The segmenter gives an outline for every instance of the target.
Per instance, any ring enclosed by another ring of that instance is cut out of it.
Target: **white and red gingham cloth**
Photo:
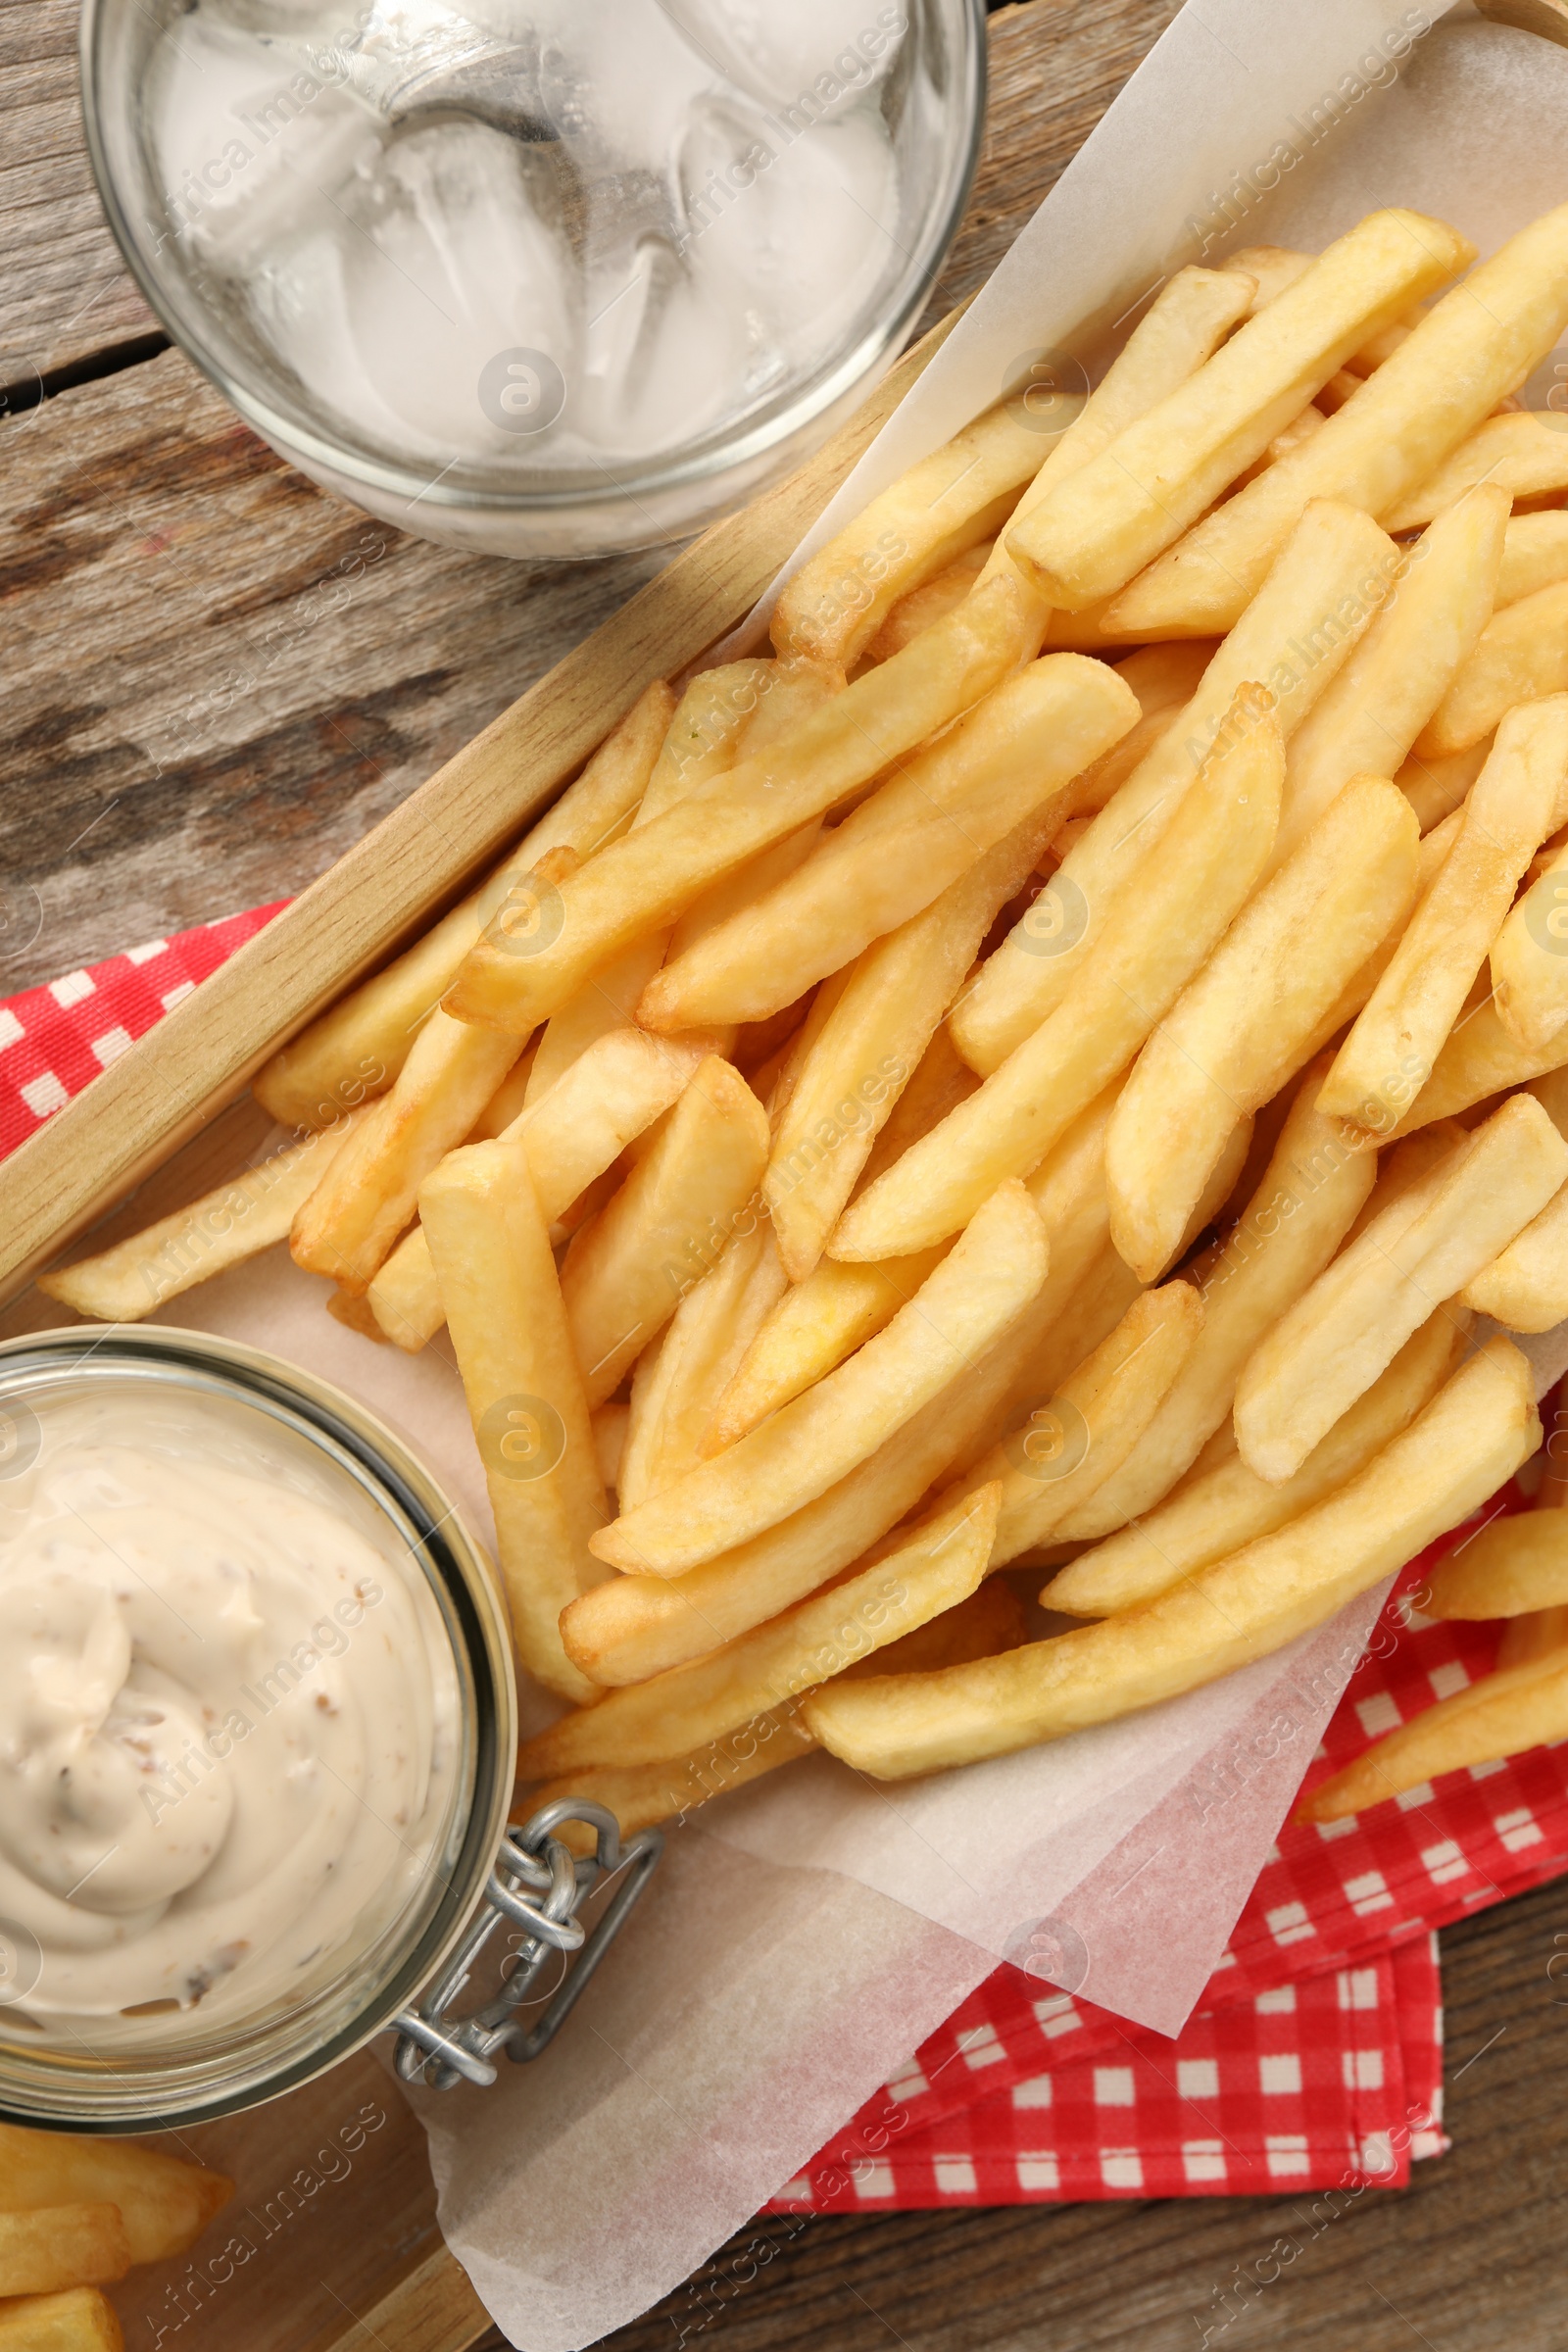
[[[1435,1929],[1568,1871],[1568,1743],[1453,1774],[1348,1822],[1284,1829],[1196,2014],[1173,2041],[1004,1965],[986,1981],[773,2202],[779,2210],[867,2210],[1165,2195],[1360,2189],[1403,2184],[1411,2160],[1442,2153],[1442,2018]],[[270,906],[170,938],[0,1003],[0,1157],[25,1138],[279,910]],[[1491,1668],[1497,1630],[1481,1624],[1427,1624],[1408,1607],[1424,1564],[1416,1561],[1400,1580],[1306,1776],[1311,1786],[1389,1729]],[[1221,1806],[1249,1760],[1236,1755],[1216,1774],[1212,1801]],[[1473,1523],[1524,1499],[1511,1488]]]

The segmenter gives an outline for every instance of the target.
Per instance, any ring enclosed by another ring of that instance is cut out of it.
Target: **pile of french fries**
[[[1412,211],[1375,212],[1318,257],[1259,247],[1169,278],[1087,398],[1004,401],[899,481],[793,577],[773,615],[771,653],[650,687],[506,863],[417,945],[275,1055],[254,1092],[304,1139],[234,1187],[44,1284],[81,1313],[129,1318],[284,1235],[343,1321],[400,1348],[446,1348],[462,1375],[487,1478],[520,1663],[572,1708],[521,1749],[519,1796],[596,1795],[640,1827],[820,1747],[883,1779],[999,1754],[1145,1707],[1282,1646],[1466,1519],[1540,1445],[1530,1364],[1512,1339],[1568,1317],[1568,430],[1515,399],[1568,323],[1568,206],[1480,264],[1462,234]],[[1533,1628],[1530,1653],[1384,1745],[1319,1815],[1568,1731],[1568,1549],[1509,1523],[1438,1599]]]
[[[121,2352],[122,2335],[116,2312],[100,2288],[124,2278],[133,2266],[157,2262],[186,2252],[233,2192],[233,2182],[212,2171],[125,2141],[78,2138],[0,2125],[0,2352]]]

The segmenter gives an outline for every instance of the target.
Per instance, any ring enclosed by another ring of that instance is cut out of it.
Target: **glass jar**
[[[967,200],[983,130],[986,48],[982,0],[798,0],[801,17],[750,0],[466,0],[462,17],[440,0],[319,0],[327,25],[299,73],[305,0],[85,0],[81,23],[82,94],[89,151],[108,220],[142,291],[172,336],[264,439],[322,487],[416,536],[492,555],[589,558],[692,533],[800,464],[858,405],[918,318]],[[221,117],[202,113],[230,73],[237,92]],[[797,89],[820,30],[825,70]]]
[[[73,2015],[47,1999],[46,1955],[26,1923],[0,1920],[0,2113],[17,2122],[118,2132],[171,2128],[240,2110],[318,2076],[411,2011],[471,1936],[505,1831],[515,1764],[516,1699],[505,1608],[487,1563],[439,1487],[393,1435],[351,1398],[247,1347],[180,1330],[97,1331],[79,1327],[0,1345],[0,1536],[10,1506],[14,1532],[25,1526],[25,1479],[48,1459],[50,1429],[74,1426],[153,1432],[150,1445],[177,1460],[177,1432],[189,1457],[262,1482],[325,1511],[379,1560],[395,1609],[367,1639],[422,1639],[429,1669],[431,1754],[420,1809],[384,1827],[401,1853],[351,1916],[344,1904],[313,1952],[308,1933],[333,1909],[304,1911],[285,1984],[266,1951],[248,1987],[245,1961],[205,1995]],[[249,1678],[246,1702],[258,1719],[291,1686],[281,1668]],[[94,1471],[104,1510],[124,1497],[110,1467]],[[131,1557],[123,1591],[133,1603],[146,1587]],[[322,1654],[338,1655],[335,1637],[315,1629]],[[308,1703],[333,1709],[324,1680]],[[73,1574],[50,1553],[43,1575]],[[202,1557],[222,1562],[222,1532]],[[295,1680],[311,1663],[293,1651]]]

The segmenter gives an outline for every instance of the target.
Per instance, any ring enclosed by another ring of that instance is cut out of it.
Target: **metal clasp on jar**
[[[396,2069],[401,2079],[447,2090],[464,2082],[486,2087],[498,2079],[493,2058],[503,2050],[513,2062],[527,2062],[542,2053],[571,2010],[641,1894],[663,1850],[662,1833],[649,1828],[622,1841],[614,1816],[601,1804],[567,1797],[552,1801],[504,1837],[480,1907],[446,1970],[416,2006],[394,2016]],[[481,1954],[497,1931],[509,1925],[524,1934],[498,1994],[464,2018],[455,2011]],[[550,1956],[576,1955],[534,2025],[527,2028],[517,2016]],[[626,1878],[587,1935],[576,1914],[601,1883],[624,1870]],[[566,1821],[581,1822],[595,1833],[595,1854],[576,1859],[554,1834]]]

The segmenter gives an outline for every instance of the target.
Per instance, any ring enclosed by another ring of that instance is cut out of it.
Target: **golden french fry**
[[[1439,1778],[1442,1774],[1491,1762],[1568,1737],[1568,1651],[1555,1647],[1533,1661],[1509,1666],[1434,1704],[1395,1731],[1311,1792],[1297,1809],[1298,1820],[1323,1823],[1344,1818]]]
[[[1323,501],[1306,512],[1260,594],[1204,671],[1202,682],[1178,718],[1067,854],[1048,887],[986,966],[951,1021],[956,1043],[972,1067],[986,1077],[1059,1005],[1093,951],[1101,930],[1133,875],[1172,823],[1209,749],[1222,740],[1238,691],[1260,682],[1275,696],[1274,713],[1287,742],[1327,688],[1376,611],[1400,563],[1399,550],[1364,514]]]
[[[1001,1496],[991,1566],[1000,1567],[1052,1537],[1134,1453],[1158,1408],[1191,1356],[1205,1320],[1202,1300],[1194,1286],[1179,1280],[1136,1297],[1114,1329],[1063,1382],[1060,1388],[979,1462],[967,1482],[970,1492],[996,1481]]]
[[[622,1688],[522,1742],[518,1772],[529,1777],[555,1776],[580,1765],[655,1763],[683,1740],[690,1745],[714,1740],[794,1697],[968,1596],[986,1574],[996,1528],[1000,1490],[994,1482],[948,1502],[916,1529],[903,1532],[855,1575],[698,1660],[634,1687]]]
[[[976,1092],[981,1081],[958,1054],[946,1025],[939,1028],[895,1101],[888,1117],[874,1141],[857,1188],[863,1191],[913,1143],[942,1121],[957,1104]]]
[[[615,1522],[594,1540],[600,1556],[628,1571],[671,1575],[712,1559],[802,1509],[861,1463],[996,1341],[1046,1281],[1048,1250],[1045,1228],[1022,1185],[1003,1184],[976,1213],[956,1249],[939,1263],[910,1301],[846,1363],[731,1447]]]
[[[937,1028],[998,913],[1026,879],[1042,852],[1052,818],[1048,811],[1027,819],[972,864],[927,909],[870,947],[817,998],[787,1101],[773,1122],[773,1146],[763,1187],[785,1265],[797,1283],[809,1276],[912,1072],[921,1064]]]
[[[338,1285],[324,1302],[327,1313],[346,1328],[378,1345],[387,1344],[387,1337],[371,1307],[367,1294],[352,1292]]]
[[[1361,773],[1395,777],[1491,619],[1509,504],[1505,492],[1485,484],[1438,515],[1409,554],[1384,604],[1337,677],[1291,741],[1275,864],[1281,864],[1352,777]]]
[[[1560,207],[1530,224],[1439,300],[1322,431],[1191,530],[1114,603],[1107,617],[1143,636],[1215,633],[1236,620],[1308,499],[1337,497],[1381,517],[1433,470],[1554,347],[1568,314],[1568,207]]]
[[[1568,787],[1568,694],[1510,710],[1499,727],[1494,753],[1468,798],[1457,841],[1422,902],[1333,1064],[1318,1104],[1326,1112],[1377,1133],[1391,1124],[1391,1083],[1424,1076],[1435,1064],[1512,903],[1515,889],[1538,846],[1561,823]]]
[[[1533,859],[1523,895],[1508,912],[1491,948],[1490,964],[1495,1009],[1504,1029],[1528,1049],[1544,1048],[1568,1022],[1568,841],[1558,838]]]
[[[784,838],[714,886],[689,907],[669,935],[668,957],[671,961],[685,955],[711,932],[764,899],[796,873],[821,841],[822,820],[818,817]]]
[[[581,776],[562,794],[492,876],[384,970],[358,986],[270,1059],[252,1081],[252,1092],[270,1115],[284,1125],[324,1126],[368,1094],[385,1090],[398,1075],[421,1024],[432,1012],[465,958],[512,892],[551,852],[566,849],[585,859],[623,826],[643,795],[674,711],[676,698],[662,679],[650,685],[586,764]]]
[[[608,1516],[583,1383],[573,1351],[547,1230],[532,1188],[525,1150],[516,1143],[491,1142],[452,1152],[421,1188],[420,1207],[495,1518],[498,1557],[519,1661],[537,1681],[565,1698],[584,1699],[591,1689],[562,1648],[557,1620],[566,1603],[603,1578],[603,1571],[587,1550],[588,1537]]]
[[[722,1450],[838,1366],[865,1341],[880,1331],[916,1292],[951,1245],[880,1265],[841,1265],[825,1260],[798,1286],[785,1290],[758,1331],[721,1395],[699,1450],[705,1456]]]
[[[50,2295],[28,2296],[0,2304],[0,2352],[123,2352],[123,2337],[117,2315],[105,2296],[94,2287],[80,2287]]]
[[[673,1313],[685,1292],[715,1262],[730,1238],[757,1217],[756,1197],[768,1147],[767,1119],[762,1107],[731,1065],[710,1054],[702,1061],[651,1148],[605,1208],[573,1237],[562,1269],[561,1286],[569,1329],[591,1406],[605,1400]]]
[[[996,407],[896,481],[799,569],[780,593],[770,632],[780,656],[802,656],[851,666],[876,635],[894,605],[980,540],[992,538],[1042,461],[1041,431],[1026,395]]]
[[[1495,1663],[1498,1669],[1505,1669],[1542,1659],[1568,1646],[1568,1604],[1538,1610],[1505,1621],[1498,1644]]]
[[[826,1686],[804,1701],[807,1725],[824,1745],[858,1769],[888,1780],[1000,1754],[1155,1704],[1278,1649],[1325,1620],[1472,1510],[1522,1461],[1540,1438],[1528,1363],[1512,1344],[1498,1337],[1461,1367],[1414,1422],[1341,1490],[1285,1527],[1194,1573],[1156,1600],[988,1661],[932,1675],[884,1678]]]
[[[1568,1147],[1533,1097],[1512,1096],[1492,1117],[1373,1219],[1360,1236],[1281,1319],[1250,1357],[1236,1387],[1235,1425],[1241,1457],[1262,1478],[1276,1483],[1291,1477],[1333,1425],[1371,1386],[1415,1330],[1445,1301],[1452,1298],[1536,1216],[1568,1175]]]
[[[1089,959],[1062,1004],[960,1105],[850,1205],[827,1247],[833,1257],[881,1259],[928,1247],[962,1225],[1001,1181],[1034,1169],[1075,1117],[1129,1062],[1244,904],[1272,848],[1284,760],[1279,725],[1263,703],[1239,693],[1228,731],[1209,753],[1160,843],[1120,895]]]
[[[1047,1607],[1073,1615],[1101,1618],[1152,1599],[1190,1573],[1281,1527],[1348,1482],[1421,1410],[1454,1368],[1466,1336],[1441,1311],[1408,1341],[1385,1373],[1315,1447],[1292,1479],[1275,1486],[1258,1478],[1233,1450],[1214,1464],[1199,1459],[1161,1503],[1082,1553],[1058,1572],[1041,1597]]]
[[[638,830],[702,784],[734,765],[741,733],[774,682],[779,665],[766,658],[753,657],[707,669],[690,680],[673,711],[633,821]]]
[[[1271,440],[1261,455],[1237,477],[1237,487],[1244,487],[1273,465],[1277,464],[1311,437],[1328,420],[1325,409],[1315,404],[1308,404],[1296,418]]]
[[[535,1105],[597,1040],[632,1024],[636,1003],[662,960],[670,937],[667,930],[659,930],[634,941],[600,968],[546,1023],[537,1040],[525,1091],[524,1107]]]
[[[1235,249],[1218,267],[1223,270],[1236,270],[1251,276],[1255,285],[1249,315],[1256,315],[1302,276],[1317,258],[1312,254],[1275,246],[1257,246]],[[1411,328],[1425,313],[1423,307],[1416,304],[1404,318],[1368,338],[1346,363],[1347,369],[1358,375],[1368,375],[1407,339]]]
[[[805,1729],[795,1700],[757,1716],[717,1739],[657,1763],[581,1765],[555,1781],[519,1787],[514,1811],[521,1817],[561,1797],[584,1798],[606,1805],[616,1817],[623,1838],[669,1819],[682,1819],[702,1805],[816,1750],[816,1742]],[[595,1840],[585,1825],[568,1822],[553,1833],[574,1852],[591,1853]]]
[[[1511,1330],[1534,1334],[1549,1330],[1568,1317],[1568,1187],[1558,1191],[1535,1218],[1519,1232],[1508,1246],[1470,1280],[1461,1293],[1463,1302]]]
[[[653,1039],[627,1027],[596,1040],[544,1100],[516,1115],[499,1140],[525,1143],[536,1197],[551,1232],[565,1212],[676,1100],[701,1064],[702,1054],[695,1047]],[[420,1228],[414,1229],[383,1263],[366,1295],[384,1335],[409,1351],[416,1352],[440,1328],[445,1316],[427,1244]]]
[[[1408,211],[1374,212],[1325,251],[1302,276],[1237,331],[1198,372],[1004,534],[1004,545],[1051,601],[1073,612],[1122,589],[1185,531],[1298,415],[1357,346],[1465,266],[1475,250],[1446,225]],[[1150,636],[1216,632],[1152,628]],[[1229,626],[1247,600],[1244,593],[1220,625]]]
[[[437,1009],[421,1029],[392,1090],[375,1103],[296,1214],[290,1234],[290,1252],[301,1269],[328,1276],[349,1292],[363,1295],[415,1215],[419,1186],[447,1152],[463,1143],[521,1052],[522,1039],[467,1026]]]
[[[1143,647],[1115,663],[1115,674],[1136,693],[1142,716],[1121,740],[1093,762],[1074,780],[1069,800],[1075,817],[1099,813],[1155,747],[1164,741],[1199,688],[1218,647],[1206,640]]]
[[[1105,1536],[1157,1504],[1192,1466],[1230,1413],[1240,1374],[1263,1337],[1321,1275],[1373,1187],[1373,1154],[1347,1145],[1312,1106],[1317,1072],[1309,1070],[1299,1087],[1269,1161],[1240,1220],[1191,1270],[1206,1307],[1203,1329],[1180,1377],[1149,1427],[1134,1457],[1056,1531],[1062,1539],[1091,1540]]]
[[[1194,376],[1250,308],[1256,283],[1241,273],[1189,267],[1177,271],[1162,287],[1082,407],[1055,386],[1034,384],[1023,397],[1037,426],[1054,426],[1054,445],[1011,514],[1009,528],[1040,507],[1059,483],[1080,469]],[[1033,588],[1006,548],[1004,527],[991,554],[982,577],[1010,573]]]
[[[1512,1618],[1568,1603],[1568,1511],[1541,1507],[1491,1521],[1436,1565],[1417,1602],[1422,1614],[1444,1620]]]
[[[983,1584],[963,1599],[881,1648],[862,1657],[843,1670],[845,1679],[862,1679],[885,1672],[923,1672],[998,1654],[1016,1646],[1028,1638],[1028,1619],[1023,1605],[1008,1583],[994,1579]],[[808,1738],[802,1726],[800,1738]]]
[[[1000,1405],[1018,1392],[1050,1325],[1049,1282],[966,1375],[953,1382],[866,1460],[812,1503],[730,1552],[676,1579],[624,1574],[568,1606],[562,1619],[562,1635],[569,1653],[595,1681],[611,1687],[633,1683],[702,1654],[767,1619],[828,1582],[902,1520],[945,1474],[960,1466],[984,1432],[982,1451],[998,1433],[992,1425]],[[1004,1429],[1016,1415],[1010,1406],[1000,1425]]]
[[[996,689],[959,725],[920,754],[833,831],[794,875],[704,937],[651,979],[637,1006],[637,1020],[656,1031],[677,1031],[706,1023],[756,1020],[774,1012],[923,909],[981,856],[1053,800],[1064,814],[1070,781],[1138,720],[1138,701],[1112,670],[1080,655],[1048,656]]]
[[[471,1142],[498,1140],[527,1106],[529,1084],[540,1042],[541,1032],[526,1047],[481,1113],[466,1140]]]
[[[1439,757],[1464,750],[1489,734],[1512,708],[1568,690],[1568,583],[1567,579],[1536,591],[1498,612],[1484,631],[1414,748],[1423,755]]]
[[[36,2208],[22,2212],[0,2211],[0,2297],[54,2294],[70,2288],[105,2283],[124,2278],[131,2260],[126,2231],[117,2205],[99,2202]]]
[[[590,1417],[596,1457],[602,1483],[608,1492],[618,1492],[622,1461],[625,1449],[630,1413],[629,1404],[613,1402],[600,1406]]]
[[[892,606],[878,630],[865,647],[860,661],[872,665],[891,657],[962,604],[979,580],[995,541],[982,541],[902,597]]]
[[[1379,516],[1393,534],[1419,528],[1479,484],[1488,484],[1509,499],[1568,488],[1568,440],[1560,428],[1560,419],[1548,420],[1526,411],[1488,416],[1437,466],[1431,474]]]
[[[711,1270],[688,1290],[657,1347],[640,1359],[633,1384],[632,1427],[618,1487],[619,1510],[627,1513],[697,1467],[710,1448],[705,1443],[717,1397],[721,1396],[763,1322],[786,1290],[787,1279],[770,1229],[760,1219],[750,1233],[737,1231]]]
[[[153,2263],[189,2250],[216,2213],[234,2195],[234,2181],[218,2173],[124,2140],[78,2137],[0,2123],[0,2212],[21,2212],[58,2205],[111,2203],[119,2208],[125,2228],[131,2263]]]
[[[1112,1238],[1123,1258],[1148,1282],[1167,1263],[1237,1121],[1272,1098],[1308,1056],[1324,1019],[1382,940],[1403,923],[1416,898],[1418,830],[1408,804],[1392,784],[1366,776],[1347,786],[1243,912],[1144,1048],[1116,1104],[1105,1146]]]
[[[1410,801],[1424,835],[1458,811],[1490,756],[1494,737],[1489,734],[1462,752],[1430,759],[1412,752],[1393,778]]]
[[[1424,1085],[1416,1079],[1403,1099],[1402,1114],[1384,1140],[1396,1140],[1441,1119],[1455,1116],[1506,1090],[1544,1080],[1568,1063],[1568,1025],[1538,1049],[1524,1049],[1502,1026],[1484,977],[1472,993],[1473,1000],[1450,1035]],[[1391,1097],[1391,1108],[1401,1109],[1396,1094]]]
[[[287,1238],[294,1216],[315,1189],[331,1160],[370,1110],[367,1105],[266,1159],[229,1182],[106,1250],[37,1277],[37,1287],[47,1296],[86,1316],[119,1323],[139,1320],[174,1297]]]
[[[1507,525],[1494,602],[1498,611],[1568,577],[1568,513],[1546,512],[1515,516]]]
[[[859,677],[769,749],[699,786],[622,842],[612,843],[563,884],[525,942],[507,939],[490,930],[475,946],[451,990],[447,1007],[459,1016],[524,1035],[558,1008],[594,970],[642,934],[671,923],[712,883],[866,784],[882,769],[973,706],[1033,651],[1033,626],[1016,586],[998,580],[900,654]]]

